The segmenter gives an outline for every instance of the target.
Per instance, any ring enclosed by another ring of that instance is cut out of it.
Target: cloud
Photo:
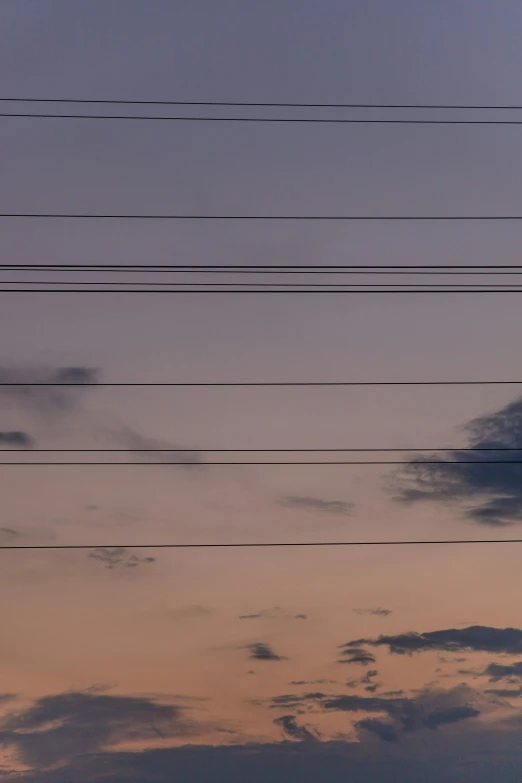
[[[186,737],[194,734],[195,728],[184,721],[181,710],[178,706],[158,703],[149,698],[111,695],[91,691],[66,693],[42,697],[25,710],[9,714],[0,720],[0,745],[16,750],[22,762],[31,767],[46,767],[61,763],[86,753],[93,753],[119,744],[125,741],[148,740],[154,737],[158,730],[166,737]]]
[[[55,368],[41,365],[11,366],[2,365],[0,369],[0,400],[44,416],[53,415],[70,411],[77,407],[86,386],[96,385],[98,381],[98,371],[84,366]],[[63,386],[55,386],[46,384],[67,384]],[[25,384],[42,384],[40,385],[23,385]]]
[[[302,681],[292,681],[288,684],[295,686],[299,686],[319,684],[337,684],[337,681],[323,678],[318,680],[308,681],[300,680]]]
[[[393,477],[392,490],[396,499],[404,503],[427,501],[443,504],[465,504],[465,517],[476,523],[496,527],[507,525],[522,521],[522,464],[503,465],[485,464],[494,461],[520,461],[520,453],[488,451],[484,452],[472,452],[455,449],[447,459],[434,454],[410,460],[405,468],[398,471]],[[491,414],[471,420],[463,428],[466,436],[468,448],[496,449],[501,448],[522,449],[522,397]],[[466,460],[471,464],[455,465],[455,461]],[[434,460],[438,464],[425,464]]]
[[[378,676],[378,670],[374,669],[372,670],[368,670],[364,676],[359,679],[350,680],[345,683],[346,687],[352,688],[356,688],[362,686],[366,686],[364,691],[370,692],[374,692],[380,687],[380,683],[374,683],[373,680],[374,677]]]
[[[55,368],[53,367],[28,365],[11,367],[0,366],[0,400],[46,418],[55,418],[60,415],[77,410],[86,387],[96,386],[99,381],[99,371],[85,366]],[[100,421],[89,414],[85,421],[91,429],[94,436],[108,443],[116,445],[132,454],[139,460],[164,463],[182,463],[199,464],[203,462],[203,454],[199,451],[182,447],[175,443],[145,436],[126,424]],[[29,448],[33,445],[29,435],[21,433],[3,433],[5,445]],[[2,445],[2,433],[0,433],[0,445]],[[56,386],[51,384],[65,384]]]
[[[445,708],[436,709],[423,718],[423,725],[429,728],[434,729],[440,726],[455,723],[469,718],[476,717],[480,714],[479,710],[469,705],[458,705]]]
[[[405,633],[394,635],[381,635],[376,638],[358,639],[343,645],[345,655],[349,655],[352,648],[358,654],[362,645],[381,646],[387,646],[392,654],[409,654],[432,650],[455,652],[467,650],[489,652],[501,652],[509,654],[522,653],[522,630],[514,628],[496,628],[484,626],[471,626],[467,628],[441,630],[422,633]]]
[[[214,615],[214,609],[210,607],[199,605],[189,605],[169,612],[169,616],[175,620],[179,620],[200,619]]]
[[[490,663],[486,668],[482,674],[489,676],[491,682],[496,682],[502,679],[517,679],[522,678],[522,660],[509,665],[505,665],[496,663]]]
[[[124,425],[111,426],[103,427],[102,432],[103,437],[127,450],[141,461],[145,460],[162,463],[178,463],[201,464],[203,460],[203,453],[197,450],[189,449],[168,441],[145,436],[128,426]],[[176,451],[168,451],[173,449]]]
[[[360,615],[371,615],[380,617],[384,617],[390,615],[393,611],[379,607],[375,608],[357,609],[352,610],[356,613]]]
[[[272,607],[274,608],[262,610],[256,613],[241,615],[237,619],[243,620],[266,619],[278,620],[279,619],[297,619],[304,620],[308,619],[307,614],[295,614],[289,613],[279,607]]]
[[[3,527],[0,530],[0,544],[4,544],[17,538],[20,536],[20,533],[11,528]]]
[[[236,744],[225,746],[185,745],[181,747],[166,747],[134,752],[111,751],[82,755],[62,766],[40,772],[36,771],[15,777],[16,783],[99,783],[104,780],[113,783],[172,783],[174,779],[187,783],[236,783],[241,780],[250,783],[315,783],[322,781],[333,783],[381,783],[442,783],[490,783],[495,780],[504,783],[519,783],[520,726],[491,726],[472,721],[464,721],[456,724],[442,736],[427,731],[401,735],[404,742],[380,742],[377,731],[361,730],[360,741],[308,742],[288,742],[265,744]]]
[[[87,557],[100,561],[107,569],[112,570],[122,568],[136,568],[144,564],[148,564],[156,562],[156,558],[152,557],[140,557],[129,553],[129,550],[123,547],[97,547]]]
[[[349,516],[353,515],[355,508],[354,504],[346,501],[328,500],[310,496],[285,496],[280,499],[280,504],[286,507],[292,508],[305,509],[322,512],[330,514],[345,515]]]
[[[374,655],[370,652],[361,647],[353,646],[348,649],[344,649],[341,655],[346,657],[338,661],[339,663],[354,664],[360,664],[365,666],[371,663],[374,663],[376,659]]]
[[[0,447],[17,448],[28,449],[34,447],[34,440],[27,432],[21,431],[0,431]]]
[[[501,698],[518,698],[522,696],[522,689],[487,689],[483,692],[486,694],[489,694],[497,696]]]
[[[479,716],[480,712],[470,702],[475,696],[474,692],[463,686],[446,691],[425,689],[414,698],[385,698],[381,696],[365,696],[341,694],[307,693],[300,695],[282,695],[272,699],[271,708],[279,708],[320,707],[324,712],[374,713],[386,716],[386,721],[379,724],[360,722],[353,725],[357,728],[371,731],[387,741],[395,741],[399,736],[399,732],[411,732],[423,729],[436,729],[441,726],[456,723]]]
[[[259,661],[278,661],[287,660],[282,656],[278,655],[273,651],[269,645],[261,642],[258,642],[247,645],[246,649],[250,650],[250,658]]]
[[[296,716],[292,715],[285,715],[274,720],[273,723],[281,727],[285,735],[293,739],[296,739],[300,741],[314,742],[318,741],[320,735],[311,731],[304,726],[300,726],[296,724]]]
[[[371,718],[358,721],[354,724],[356,728],[373,733],[380,739],[386,742],[397,742],[399,739],[399,732],[392,722],[372,718]]]

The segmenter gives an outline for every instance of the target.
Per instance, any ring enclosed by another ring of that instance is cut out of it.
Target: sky
[[[493,466],[478,452],[466,466],[446,465],[467,456],[462,448],[522,448],[522,391],[516,385],[460,387],[105,387],[104,382],[170,382],[519,380],[521,359],[519,297],[499,294],[247,295],[0,294],[0,384],[0,416],[0,445],[3,462],[54,461],[31,449],[121,449],[117,455],[94,454],[93,459],[130,465],[5,465],[0,468],[0,546],[85,546],[66,550],[0,550],[1,621],[0,662],[0,775],[18,783],[244,783],[416,783],[518,783],[522,766],[522,632],[518,545],[405,546],[160,549],[157,544],[476,539],[522,538],[522,465]],[[460,0],[419,3],[412,0],[267,0],[263,3],[151,0],[4,0],[0,5],[0,97],[264,102],[521,105],[522,13],[515,3]],[[0,212],[239,214],[522,214],[522,136],[518,126],[333,125],[128,122],[0,118]],[[64,264],[517,264],[521,230],[518,223],[56,221],[1,218],[1,263]],[[219,448],[421,448],[401,466],[211,465]],[[172,465],[166,452],[136,453],[146,448],[175,449],[193,465]],[[15,384],[71,381],[75,388],[23,387]],[[241,109],[235,116],[266,116],[268,110]],[[21,111],[20,104],[2,102],[2,112]],[[63,461],[81,461],[83,454],[57,455]],[[475,111],[465,116],[488,119],[498,115]],[[23,278],[3,271],[2,281]]]

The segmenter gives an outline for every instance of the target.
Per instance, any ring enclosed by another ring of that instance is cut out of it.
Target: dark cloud
[[[292,742],[219,746],[185,745],[181,747],[159,748],[136,752],[115,751],[81,755],[65,765],[41,772],[22,773],[13,778],[18,783],[151,783],[236,783],[243,780],[252,783],[315,783],[322,780],[331,783],[409,783],[490,783],[495,780],[504,783],[519,783],[520,726],[504,731],[491,727],[474,726],[471,722],[454,726],[454,731],[445,733],[443,743],[433,734],[409,734],[407,743],[383,743],[374,741],[378,736],[377,732],[361,731],[361,741],[311,742]]]
[[[479,715],[480,711],[468,702],[475,694],[463,686],[447,691],[425,689],[413,698],[385,698],[381,696],[335,695],[320,693],[307,693],[295,696],[286,694],[273,698],[270,704],[274,708],[320,708],[327,712],[334,711],[352,713],[362,712],[386,715],[388,720],[381,726],[355,725],[379,735],[384,732],[386,727],[392,726],[396,733],[417,731],[425,728],[434,729],[444,725],[460,722]]]
[[[362,730],[370,732],[376,735],[380,739],[386,742],[397,742],[399,739],[399,732],[392,722],[372,718],[371,718],[358,721],[354,724],[356,728]]]
[[[307,614],[295,614],[289,613],[279,607],[272,607],[274,608],[262,610],[258,612],[250,614],[241,615],[237,618],[243,620],[266,619],[271,619],[275,620],[280,619],[297,619],[304,620],[308,619]]]
[[[28,449],[34,447],[34,440],[26,431],[0,431],[0,447]]]
[[[380,607],[370,608],[363,609],[365,608],[353,609],[354,612],[360,615],[370,615],[382,617],[389,616],[392,612],[392,610],[385,609]]]
[[[71,692],[41,698],[27,709],[7,715],[0,722],[0,745],[16,750],[22,762],[31,767],[46,767],[58,764],[83,754],[96,752],[123,742],[149,739],[159,732],[166,737],[186,737],[194,734],[194,728],[184,721],[180,708],[174,705],[160,704],[149,698],[110,695],[94,692]]]
[[[437,709],[430,713],[423,719],[423,723],[426,727],[434,729],[443,725],[455,723],[469,718],[476,717],[480,714],[479,710],[469,705],[458,705],[442,709]]]
[[[300,681],[292,681],[288,684],[295,686],[313,685],[318,684],[337,684],[336,680],[324,679],[317,679],[319,680],[307,681],[302,680]]]
[[[310,702],[317,702],[328,697],[324,692],[308,692],[300,695],[294,694],[283,694],[273,697],[270,701],[270,708],[275,709],[292,707],[293,708],[297,708]]]
[[[140,557],[129,552],[129,550],[123,547],[97,547],[87,557],[100,561],[106,568],[111,570],[123,568],[136,568],[144,564],[154,563],[157,559],[153,557]]]
[[[484,693],[494,695],[501,698],[517,698],[522,697],[522,689],[485,689]]]
[[[348,647],[342,651],[341,655],[344,656],[339,662],[349,664],[360,664],[365,666],[375,662],[376,659],[374,655],[370,652],[361,647],[353,646]]]
[[[407,466],[395,474],[392,485],[395,498],[402,502],[430,501],[443,504],[454,503],[465,505],[465,517],[479,524],[499,527],[522,521],[522,464],[503,465],[485,464],[492,461],[518,461],[521,455],[508,452],[472,452],[455,449],[447,459],[436,455],[429,455],[410,460]],[[493,449],[503,448],[522,449],[522,397],[491,414],[472,420],[464,426],[467,447]],[[455,461],[466,460],[471,464],[454,465]],[[434,461],[438,464],[425,464]]]
[[[441,630],[422,633],[405,633],[394,635],[381,635],[376,638],[358,639],[350,642],[343,646],[346,656],[352,648],[358,655],[362,645],[381,646],[387,646],[392,654],[407,654],[432,650],[455,652],[468,650],[490,652],[501,652],[509,654],[522,653],[522,630],[514,628],[496,628],[484,626],[471,626],[467,628]]]
[[[158,783],[236,783],[243,780],[252,783],[314,783],[325,781],[332,783],[393,783],[490,783],[497,781],[504,783],[520,783],[520,726],[485,726],[473,721],[464,721],[455,725],[441,737],[427,731],[400,735],[408,742],[394,742],[386,736],[379,736],[379,727],[360,726],[360,741],[310,742],[287,742],[267,744],[235,744],[226,746],[190,745],[151,749],[139,752],[110,751],[81,755],[67,764],[40,772],[22,773],[13,778],[18,783]]]
[[[42,366],[18,366],[0,366],[0,384],[10,385],[0,385],[0,401],[13,404],[41,415],[49,415],[67,412],[75,408],[78,404],[85,387],[98,384],[98,370],[82,366],[57,368]],[[45,385],[47,384],[66,384],[62,386]],[[23,385],[25,384],[43,384],[41,385]]]
[[[296,725],[296,716],[292,715],[285,715],[274,720],[273,723],[281,727],[285,736],[301,741],[312,742],[318,741],[319,737],[318,733],[315,733],[304,726]]]
[[[260,642],[250,644],[246,647],[250,652],[249,657],[255,660],[262,661],[278,661],[287,660],[283,656],[277,655],[268,644]]]
[[[482,674],[489,676],[491,682],[495,682],[504,679],[517,679],[522,678],[522,660],[509,665],[494,663],[490,663],[486,668]]]
[[[353,515],[355,508],[354,504],[346,501],[328,500],[310,496],[301,496],[296,495],[292,496],[286,496],[280,499],[280,504],[284,506],[292,508],[307,509],[331,514],[346,515]]]

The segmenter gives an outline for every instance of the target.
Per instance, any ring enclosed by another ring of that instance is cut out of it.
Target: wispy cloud
[[[360,608],[352,610],[356,613],[360,615],[371,615],[381,617],[385,617],[391,614],[393,610],[386,609],[379,607],[373,608]]]
[[[360,664],[364,666],[374,663],[376,659],[374,655],[370,652],[361,647],[358,646],[344,645],[341,653],[342,659],[339,660],[339,663],[354,664]]]
[[[354,514],[355,508],[354,504],[346,501],[336,500],[326,500],[321,498],[310,496],[291,495],[282,497],[279,502],[285,507],[316,511],[323,513],[350,516]]]
[[[19,532],[11,528],[6,527],[2,527],[0,530],[0,543],[4,544],[17,538],[21,535]]]
[[[271,647],[267,644],[262,642],[258,642],[247,645],[246,647],[250,652],[249,658],[259,661],[281,661],[286,660],[286,658],[275,653]]]
[[[16,365],[12,366],[0,365],[0,397],[0,402],[14,404],[31,412],[46,416],[69,412],[78,406],[86,385],[96,385],[98,381],[98,370],[84,366],[59,368],[40,365]],[[64,384],[56,386],[50,384]]]
[[[89,553],[88,557],[96,560],[102,563],[107,569],[111,570],[123,568],[136,568],[141,565],[154,563],[157,559],[153,557],[140,557],[129,552],[129,550],[123,547],[98,547]]]
[[[307,614],[293,614],[284,610],[279,607],[273,607],[273,608],[262,610],[258,612],[250,614],[239,615],[237,619],[244,620],[266,619],[269,620],[282,620],[293,619],[304,620],[308,619]]]
[[[285,736],[303,742],[317,742],[321,735],[315,730],[311,730],[305,726],[296,724],[296,716],[292,715],[285,715],[273,720],[274,724],[281,727]]]
[[[207,618],[214,614],[214,609],[211,607],[199,605],[188,605],[171,611],[169,612],[169,616],[176,621],[181,620],[190,620]]]
[[[0,447],[17,449],[28,449],[33,448],[35,443],[33,438],[25,431],[0,431]]]
[[[335,695],[318,692],[306,693],[300,696],[284,695],[274,697],[271,701],[271,708],[306,707],[310,710],[320,708],[326,712],[341,712],[354,713],[361,712],[382,714],[386,716],[385,720],[377,718],[365,719],[354,724],[355,728],[371,732],[386,741],[397,741],[401,732],[411,732],[423,729],[435,729],[441,726],[460,722],[467,719],[479,716],[480,712],[472,703],[475,694],[469,689],[461,686],[447,691],[426,689],[413,698],[385,698],[381,696]]]
[[[100,430],[103,438],[124,448],[137,459],[163,463],[180,463],[199,464],[203,462],[203,456],[202,452],[184,447],[169,441],[146,436],[126,425],[112,425],[105,426]],[[176,451],[168,451],[173,449]]]

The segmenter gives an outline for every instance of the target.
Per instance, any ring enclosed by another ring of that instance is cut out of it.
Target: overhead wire
[[[239,467],[243,466],[336,466],[355,466],[372,465],[376,466],[395,465],[413,465],[417,466],[434,465],[441,467],[453,467],[459,465],[522,465],[522,460],[454,460],[450,461],[418,459],[417,461],[397,460],[371,461],[260,461],[250,462],[242,461],[212,462],[175,460],[171,461],[163,460],[157,462],[147,461],[111,461],[85,461],[81,462],[73,461],[22,461],[0,462],[0,466],[137,466],[172,466],[201,468],[211,466]],[[194,449],[186,448],[184,453],[193,453]],[[134,450],[126,449],[126,453],[132,453]]]
[[[413,448],[405,447],[373,447],[365,448],[361,447],[355,448],[350,447],[332,448],[216,448],[195,447],[175,448],[55,448],[44,448],[18,447],[19,452],[34,453],[139,453],[231,453],[312,453],[357,452],[365,453],[376,452],[391,452],[395,453],[410,452],[509,452],[522,452],[522,447],[463,447],[446,447]],[[9,448],[0,448],[0,452],[14,453],[15,447]],[[305,464],[300,462],[296,464]]]
[[[110,288],[100,289],[78,288],[0,288],[0,293],[61,294],[65,293],[92,294],[168,294],[235,294],[239,295],[246,294],[345,294],[441,294],[518,293],[522,293],[522,288],[444,288],[418,289],[420,288],[386,290],[381,288],[375,289],[362,289],[288,288],[239,289],[233,288],[179,288],[175,289],[169,288],[160,289],[144,288]]]
[[[124,121],[177,122],[243,123],[248,124],[252,123],[275,124],[324,124],[365,125],[371,124],[386,125],[450,125],[507,126],[522,126],[522,120],[476,120],[458,119],[454,120],[436,119],[351,118],[298,117],[250,117],[186,116],[136,115],[78,114],[39,113],[19,112],[0,112],[0,118],[55,119],[98,120]]]
[[[454,539],[432,540],[390,540],[336,541],[249,542],[189,543],[129,544],[46,544],[0,545],[0,550],[12,550],[16,551],[33,550],[103,550],[124,548],[129,549],[179,549],[256,548],[278,548],[297,547],[301,548],[318,547],[349,547],[372,546],[398,546],[447,545],[496,544],[509,544],[522,543],[522,538],[512,538],[510,539]]]
[[[150,220],[227,221],[231,220],[260,221],[342,221],[350,222],[365,221],[476,221],[522,221],[522,215],[268,215],[255,215],[233,214],[223,215],[173,214],[75,213],[0,213],[0,218],[42,219],[117,220]]]
[[[217,101],[158,100],[114,99],[107,99],[28,97],[14,96],[16,97],[0,97],[0,102],[25,103],[97,104],[131,105],[201,106],[214,107],[251,107],[274,108],[319,108],[342,109],[419,109],[427,110],[434,109],[461,110],[522,110],[522,105],[513,104],[499,105],[453,104],[390,104],[368,103],[337,103],[269,102]]]
[[[254,381],[224,381],[197,382],[193,381],[173,382],[168,381],[162,382],[124,382],[84,381],[78,382],[66,381],[34,381],[22,379],[18,381],[0,381],[0,388],[5,387],[71,387],[75,388],[88,387],[352,387],[407,386],[459,386],[522,385],[522,380],[449,380],[393,381]]]

